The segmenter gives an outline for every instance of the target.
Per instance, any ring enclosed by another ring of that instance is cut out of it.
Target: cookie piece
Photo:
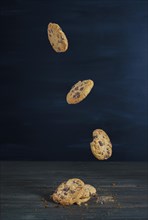
[[[110,156],[111,158],[112,152],[112,145],[110,141],[107,140],[109,139],[104,138],[101,136],[98,137],[100,138],[95,138],[90,144],[91,150],[94,156],[99,160],[105,160],[109,158]]]
[[[77,82],[71,89],[67,95],[66,99],[68,104],[76,104],[80,102],[87,97],[87,96],[90,92],[94,85],[94,82],[93,81],[89,79],[90,80],[85,80]]]
[[[91,186],[93,185],[85,184],[84,187],[84,191],[82,197],[78,199],[76,203],[79,205],[81,205],[81,203],[84,203],[88,201],[92,196],[96,195],[96,191],[95,187]]]
[[[80,185],[75,183],[72,183],[74,182],[69,180],[69,183],[68,181],[63,183],[61,183],[55,192],[54,194],[53,192],[52,198],[54,202],[59,203],[63,205],[71,205],[75,203],[82,195],[84,191],[83,187],[80,183]],[[67,183],[68,182],[68,185]]]
[[[59,53],[61,52],[65,52],[68,48],[68,42],[67,38],[65,34],[62,30],[58,24],[54,23],[49,23],[48,26],[47,30],[48,36],[49,41],[52,47],[55,51]]]
[[[108,140],[109,142],[110,140],[110,139],[106,133],[106,132],[101,129],[95,129],[93,132],[93,139],[101,137]]]

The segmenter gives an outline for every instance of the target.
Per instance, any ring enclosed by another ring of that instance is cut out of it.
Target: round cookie
[[[62,30],[58,24],[54,23],[50,23],[49,22],[47,31],[48,35],[48,38],[51,45],[54,50],[59,53],[61,52],[65,52],[68,48],[68,42],[67,38],[65,34]]]
[[[110,140],[110,139],[106,133],[106,132],[101,129],[95,129],[93,132],[93,139],[101,137],[108,140],[109,142]]]
[[[73,183],[70,184],[69,182],[68,185],[66,181],[66,183],[64,182],[65,183],[61,183],[55,192],[53,193],[52,198],[54,202],[59,203],[63,205],[71,205],[75,203],[82,195],[84,190],[82,186],[79,186],[76,184],[73,185]]]
[[[99,160],[105,160],[109,158],[110,156],[111,158],[112,152],[112,145],[110,141],[107,141],[109,140],[100,136],[98,137],[100,138],[95,138],[90,144],[91,150],[94,156]]]
[[[87,96],[90,92],[94,85],[94,82],[93,81],[89,79],[90,80],[85,80],[77,82],[71,89],[67,95],[66,99],[68,104],[76,104],[80,102],[87,97]]]

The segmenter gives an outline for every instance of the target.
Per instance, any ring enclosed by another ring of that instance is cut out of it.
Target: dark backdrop
[[[0,73],[1,77],[0,82],[1,86],[0,95],[1,100],[0,117],[0,140],[1,144],[0,159],[9,160],[95,160],[90,151],[89,143],[92,141],[92,131],[97,128],[103,128],[109,135],[113,145],[113,157],[109,160],[146,160],[147,156],[147,139],[146,135],[147,129],[147,79],[146,81],[147,67],[147,1],[141,0],[133,1],[119,0],[115,1],[95,0],[66,0],[24,0],[8,1],[4,0],[1,4],[0,17],[1,27]],[[47,39],[47,26],[49,22],[54,22],[59,24],[66,34],[69,40],[69,50],[65,53],[59,54],[53,51]],[[95,85],[89,96],[82,103],[75,105],[68,105],[65,100],[66,95],[73,84],[79,80],[90,79],[94,80]]]

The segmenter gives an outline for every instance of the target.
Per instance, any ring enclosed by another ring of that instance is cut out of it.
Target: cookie
[[[89,184],[85,184],[84,186],[84,190],[83,194],[81,198],[85,198],[94,196],[96,194],[96,190],[94,186],[93,188],[93,186]]]
[[[79,205],[81,205],[81,203],[84,203],[88,201],[92,196],[96,195],[96,191],[95,187],[92,186],[88,184],[85,184],[84,187],[84,191],[82,196],[80,196],[82,197],[78,199],[76,203]]]
[[[93,139],[94,137],[93,141],[90,144],[91,150],[94,156],[99,160],[105,160],[109,158],[110,156],[111,158],[112,152],[112,145],[110,140],[108,136],[104,131],[100,129],[96,129],[93,133]]]
[[[109,142],[110,140],[110,139],[106,133],[106,132],[101,129],[97,129],[93,131],[93,139],[98,138],[101,136],[102,137],[108,140]]]
[[[82,196],[84,191],[83,186],[83,184],[75,183],[73,183],[73,180],[68,180],[67,182],[61,183],[55,192],[53,193],[52,198],[54,202],[59,203],[63,205],[71,205],[75,203],[76,203],[77,200]]]
[[[59,53],[61,52],[65,52],[68,48],[68,42],[67,38],[65,34],[62,30],[58,24],[54,23],[50,23],[49,22],[47,31],[48,35],[48,38],[51,45],[54,50]]]
[[[93,81],[89,79],[90,80],[85,80],[77,82],[71,89],[67,95],[66,98],[68,104],[76,104],[80,102],[87,97],[94,85],[94,82]]]

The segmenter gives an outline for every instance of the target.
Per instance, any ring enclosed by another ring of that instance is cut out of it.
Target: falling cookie
[[[94,156],[99,160],[106,160],[112,156],[112,145],[108,136],[104,131],[100,129],[96,129],[93,133],[93,138],[94,138],[92,142],[90,144],[91,150]]]
[[[87,97],[94,85],[94,82],[93,81],[89,79],[90,80],[85,80],[77,82],[71,89],[67,95],[66,99],[68,104],[76,104],[80,102]]]
[[[65,34],[62,30],[58,24],[54,23],[50,23],[49,22],[47,31],[48,35],[48,38],[51,45],[54,50],[59,53],[61,52],[65,52],[68,48],[68,42],[67,38]]]

